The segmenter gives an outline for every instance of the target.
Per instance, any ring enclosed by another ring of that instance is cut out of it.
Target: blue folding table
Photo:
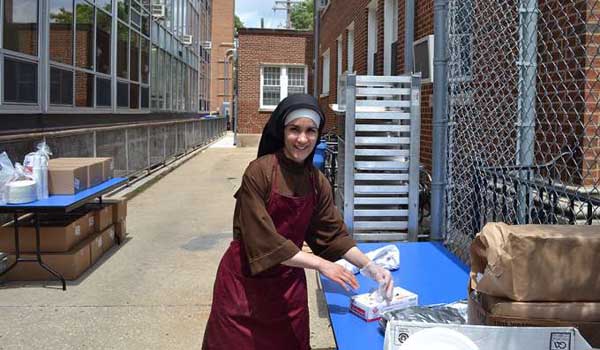
[[[66,283],[62,275],[52,269],[42,261],[40,249],[40,232],[39,213],[50,213],[65,214],[97,198],[102,202],[102,195],[107,193],[116,188],[121,186],[127,182],[127,178],[113,178],[95,186],[81,191],[73,195],[52,195],[47,199],[21,204],[10,204],[0,205],[0,213],[12,213],[14,217],[14,230],[15,250],[16,260],[6,269],[0,273],[0,277],[10,271],[17,263],[24,262],[36,262],[62,282],[62,288],[66,291]],[[18,217],[20,213],[32,213],[36,232],[36,258],[25,258],[21,257],[19,242],[18,223]]]
[[[468,267],[438,243],[427,242],[411,243],[363,243],[358,245],[363,252],[367,252],[389,244],[395,244],[400,250],[400,268],[392,273],[395,285],[418,294],[419,305],[448,303],[467,298]],[[342,287],[323,276],[320,277],[337,346],[339,350],[361,349],[383,349],[384,334],[378,330],[378,322],[367,322],[349,311],[350,297],[355,294],[367,293],[377,286],[374,282],[358,274],[357,278],[361,288],[355,292],[346,292]]]

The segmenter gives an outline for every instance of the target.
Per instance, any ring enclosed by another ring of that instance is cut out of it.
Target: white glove
[[[361,274],[377,282],[379,286],[378,291],[380,297],[385,300],[389,302],[392,300],[393,292],[393,280],[390,272],[379,265],[371,261],[360,270]]]

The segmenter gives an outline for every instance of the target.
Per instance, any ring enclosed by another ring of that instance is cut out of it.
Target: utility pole
[[[298,4],[303,2],[304,1],[296,0],[276,0],[274,5],[273,8],[274,14],[278,11],[286,11],[286,29],[292,29],[291,20],[291,13],[293,6],[293,5]]]

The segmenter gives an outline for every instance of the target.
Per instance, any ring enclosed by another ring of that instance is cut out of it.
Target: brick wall
[[[342,70],[347,71],[347,27],[354,21],[354,69],[358,75],[367,75],[368,27],[368,0],[332,0],[328,9],[322,14],[320,32],[319,94],[321,92],[322,80],[322,54],[330,48],[330,90],[329,95],[320,97],[320,105],[325,112],[328,120],[326,126],[331,129],[336,125],[335,114],[328,105],[336,103],[337,95],[337,47],[336,40],[341,34],[343,38]],[[433,88],[432,83],[422,84],[421,129],[421,161],[427,168],[431,169],[432,117],[433,111],[432,98]],[[415,28],[414,39],[417,40],[425,36],[433,34],[433,0],[415,0]],[[383,75],[384,11],[385,0],[377,0],[377,50],[375,66],[375,74]],[[398,0],[398,34],[397,67],[403,67],[404,63],[405,8],[404,1]]]
[[[220,0],[212,2],[212,21],[211,25],[212,35],[211,69],[210,86],[210,104],[209,108],[212,112],[218,110],[226,97],[228,101],[231,101],[231,96],[233,85],[231,80],[233,72],[231,63],[228,66],[228,92],[224,91],[225,70],[224,60],[226,51],[234,47],[230,44],[234,41],[234,0]]]
[[[278,65],[293,64],[301,64],[306,65],[308,81],[307,92],[312,93],[312,74],[313,36],[312,32],[303,32],[290,30],[268,29],[242,29],[238,32],[239,44],[238,79],[239,99],[238,122],[238,133],[245,134],[260,134],[271,113],[271,110],[260,110],[260,69],[262,64],[274,64]]]

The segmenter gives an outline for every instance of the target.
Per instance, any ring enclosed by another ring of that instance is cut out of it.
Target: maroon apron
[[[218,269],[214,287],[212,308],[204,336],[203,349],[242,349],[246,350],[259,349],[263,350],[300,349],[309,349],[309,322],[306,281],[304,269],[280,264],[252,277],[242,241],[233,240],[221,261]],[[314,180],[311,171],[310,182],[313,190],[305,196],[293,197],[280,194],[277,189],[278,160],[275,155],[271,189],[267,209],[279,234],[292,241],[301,249],[316,201]]]

